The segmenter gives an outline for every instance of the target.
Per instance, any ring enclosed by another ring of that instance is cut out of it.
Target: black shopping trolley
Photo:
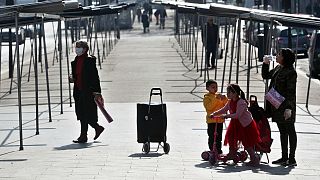
[[[162,146],[165,153],[168,154],[170,150],[170,145],[166,142],[167,138],[166,135],[167,125],[166,104],[163,103],[162,98],[162,92],[161,88],[152,88],[150,92],[149,104],[137,103],[137,139],[138,143],[143,143],[142,151],[147,154],[150,152],[150,142],[158,143],[158,146],[155,152],[157,152],[160,146]],[[151,97],[154,95],[159,95],[160,97],[161,103],[151,103]],[[163,145],[161,144],[163,141]]]

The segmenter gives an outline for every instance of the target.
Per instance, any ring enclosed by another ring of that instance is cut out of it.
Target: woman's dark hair
[[[243,92],[238,84],[229,84],[227,88],[227,91],[231,91],[229,92],[235,93],[240,96],[240,98],[246,101],[247,104],[248,102],[245,97],[245,93]]]
[[[215,80],[209,79],[206,83],[206,88],[207,88],[212,84],[216,84],[217,86],[217,82]]]
[[[281,55],[282,53],[283,61],[283,66],[292,66],[294,64],[295,60],[295,54],[291,49],[287,48],[282,48],[281,50],[280,48]]]
[[[87,42],[84,40],[79,40],[76,42],[76,46],[77,44],[81,47],[84,48],[88,51],[89,50],[89,46]]]

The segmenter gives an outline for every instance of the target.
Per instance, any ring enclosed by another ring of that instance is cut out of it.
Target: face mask
[[[75,48],[75,52],[77,56],[81,56],[83,53],[83,48]]]

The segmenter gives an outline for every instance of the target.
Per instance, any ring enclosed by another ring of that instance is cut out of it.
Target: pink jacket
[[[239,99],[237,102],[237,108],[235,113],[231,114],[230,113],[227,117],[233,118],[235,119],[239,119],[239,121],[243,127],[245,127],[249,125],[253,120],[252,115],[248,110],[246,101],[242,99]],[[227,112],[230,108],[230,101],[232,100],[229,100],[227,104],[222,108],[218,110],[213,113],[214,117],[216,115],[223,114],[227,113]]]

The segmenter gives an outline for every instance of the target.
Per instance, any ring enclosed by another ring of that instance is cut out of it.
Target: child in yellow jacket
[[[216,147],[217,149],[219,154],[222,154],[222,148],[221,150],[222,144],[222,135],[224,118],[211,118],[210,115],[214,112],[224,107],[228,100],[226,96],[219,93],[217,93],[218,87],[218,85],[216,81],[209,79],[206,83],[206,89],[209,92],[204,95],[203,104],[206,110],[207,115],[206,116],[207,129],[208,139],[208,145],[210,150],[214,149],[213,148],[214,140],[214,135],[215,127],[217,124],[217,128]]]

